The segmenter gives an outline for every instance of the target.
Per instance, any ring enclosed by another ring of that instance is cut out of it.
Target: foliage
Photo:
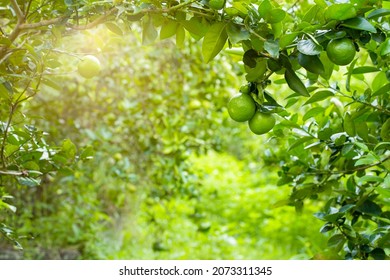
[[[40,91],[43,85],[63,90],[51,77],[61,69],[56,56],[65,52],[61,47],[62,41],[80,30],[89,30],[103,23],[113,33],[120,37],[130,32],[130,25],[145,46],[154,43],[158,37],[165,39],[175,36],[176,46],[187,50],[189,42],[201,40],[203,61],[209,64],[223,49],[242,61],[243,67],[237,67],[245,76],[250,93],[260,112],[278,115],[272,134],[279,146],[268,150],[265,161],[280,167],[278,185],[288,184],[292,189],[289,199],[281,201],[278,205],[291,205],[301,212],[305,202],[312,200],[324,201],[323,210],[315,215],[325,223],[320,231],[329,235],[328,250],[315,256],[321,258],[370,259],[389,258],[389,138],[389,22],[390,6],[387,1],[288,1],[282,6],[276,1],[169,1],[27,1],[20,3],[13,1],[0,1],[1,13],[0,61],[1,83],[0,91],[1,151],[1,209],[16,210],[9,200],[18,193],[18,200],[25,195],[27,187],[37,192],[44,186],[41,181],[59,172],[66,177],[68,171],[88,158],[88,147],[78,150],[71,140],[66,140],[60,145],[48,142],[43,132],[35,126],[23,107]],[[188,167],[185,162],[189,151],[218,145],[211,136],[212,129],[221,124],[213,114],[222,108],[223,99],[212,85],[223,88],[232,85],[227,77],[218,77],[219,65],[200,66],[165,78],[169,82],[161,87],[158,77],[163,71],[152,72],[157,68],[142,69],[145,88],[135,103],[103,95],[108,108],[121,108],[132,113],[131,118],[95,114],[93,110],[85,110],[84,123],[74,124],[84,128],[95,127],[101,118],[118,127],[128,138],[119,137],[113,126],[96,137],[96,145],[111,143],[117,147],[120,155],[128,145],[141,148],[130,161],[141,171],[150,168],[145,174],[151,186],[157,182],[164,188],[150,189],[153,198],[168,198],[177,193],[197,196],[196,188],[189,179]],[[355,58],[346,68],[336,65],[326,56],[327,43],[337,39],[352,40],[357,51]],[[204,111],[199,111],[198,119],[187,115],[187,110],[168,119],[160,109],[161,104],[182,108],[189,106],[188,97],[200,101],[200,107],[209,106],[206,125],[211,127],[199,136],[196,124],[206,117]],[[101,79],[94,92],[84,89],[84,85],[78,81],[75,88],[65,86],[64,91],[77,95],[86,90],[82,98],[99,99],[107,87],[115,88],[118,80],[125,85],[124,72],[114,71],[113,79]],[[180,78],[197,93],[193,95],[177,95],[182,91]],[[209,73],[215,70],[216,76],[199,75],[191,78],[191,73]],[[124,67],[120,61],[109,63],[119,70]],[[60,121],[72,122],[72,116],[68,115]],[[128,181],[131,173],[118,174]],[[150,120],[149,125],[139,121],[141,117]],[[207,94],[201,94],[199,88],[206,88]],[[109,51],[108,43],[102,54]],[[85,45],[85,53],[92,52]],[[88,134],[88,128],[80,131]]]

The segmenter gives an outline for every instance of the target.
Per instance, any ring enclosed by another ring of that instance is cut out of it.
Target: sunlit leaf
[[[226,30],[226,23],[221,22],[217,22],[210,27],[205,36],[203,40],[202,46],[202,50],[203,58],[206,63],[210,62],[223,48],[225,44],[228,37]]]
[[[303,83],[295,73],[291,70],[290,69],[286,69],[285,74],[285,78],[290,88],[295,92],[303,96],[309,97],[310,95],[307,89]]]

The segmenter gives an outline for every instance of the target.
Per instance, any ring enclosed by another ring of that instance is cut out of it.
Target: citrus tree
[[[305,202],[312,200],[323,201],[323,209],[315,215],[325,223],[320,231],[329,235],[328,250],[315,258],[384,259],[389,257],[390,227],[389,197],[390,191],[389,167],[390,123],[389,94],[390,90],[388,60],[390,51],[389,26],[390,3],[386,1],[286,1],[282,3],[268,0],[236,1],[214,0],[194,1],[78,1],[74,0],[56,1],[3,1],[1,5],[0,64],[1,77],[0,96],[0,128],[1,186],[0,193],[2,197],[0,207],[14,211],[8,185],[37,186],[48,175],[60,171],[65,172],[73,165],[89,157],[89,149],[76,155],[76,146],[68,139],[58,146],[48,145],[44,133],[37,128],[28,125],[29,114],[23,110],[24,104],[40,93],[41,85],[55,86],[50,76],[60,68],[56,56],[67,51],[60,48],[60,41],[83,30],[91,30],[102,24],[119,36],[129,32],[138,33],[143,45],[151,45],[157,40],[173,39],[179,48],[185,47],[187,41],[200,41],[204,63],[210,63],[221,51],[235,58],[247,81],[226,106],[231,117],[238,122],[248,122],[249,129],[256,134],[267,134],[280,144],[265,159],[279,168],[279,184],[291,186],[291,195],[276,206],[291,205],[301,212]],[[87,79],[98,76],[102,69],[98,59],[93,56],[80,56],[79,74]],[[11,229],[3,224],[0,229],[7,237],[16,242]]]

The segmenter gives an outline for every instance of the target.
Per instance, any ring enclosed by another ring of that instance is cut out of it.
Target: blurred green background
[[[45,57],[49,72],[38,95],[25,106],[29,123],[44,133],[46,141],[64,147],[75,155],[71,168],[62,168],[57,176],[46,176],[40,186],[32,188],[18,187],[14,190],[17,212],[2,221],[16,229],[23,250],[15,250],[8,241],[0,239],[1,258],[50,259],[307,259],[326,248],[326,237],[318,231],[323,223],[312,216],[322,206],[313,201],[298,214],[293,207],[281,206],[290,193],[288,186],[278,186],[277,172],[283,163],[286,144],[282,138],[273,138],[272,133],[262,136],[252,135],[246,124],[236,123],[228,117],[226,103],[245,81],[243,67],[237,55],[221,54],[212,62],[206,65],[201,59],[200,44],[189,40],[182,49],[177,49],[172,41],[166,40],[152,46],[142,46],[136,33],[121,37],[102,27],[79,35],[60,38],[50,55]],[[104,69],[98,77],[86,81],[77,74],[77,63],[84,54],[95,54],[100,60]],[[288,94],[280,84],[269,86],[282,97]]]

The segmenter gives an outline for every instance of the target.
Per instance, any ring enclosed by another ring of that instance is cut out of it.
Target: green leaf
[[[1,83],[0,86],[0,98],[7,99],[9,98],[9,92],[6,87],[5,87],[3,83]]]
[[[67,157],[73,159],[75,157],[77,149],[74,143],[69,139],[65,139],[62,145],[62,149],[61,149],[65,154]]]
[[[368,182],[376,182],[380,183],[384,182],[384,179],[382,177],[371,175],[366,175],[364,176],[363,176],[357,179],[357,182],[363,184],[367,183]]]
[[[209,27],[205,24],[203,23],[201,18],[197,17],[193,17],[189,20],[184,20],[179,22],[184,26],[184,27],[191,35],[193,37],[197,40],[199,40],[204,37]]]
[[[363,143],[359,142],[355,142],[353,143],[363,151],[365,152],[369,152],[369,149],[367,145]]]
[[[18,151],[21,147],[18,146],[20,145],[16,145],[8,144],[5,146],[5,153],[7,156],[11,156],[14,152]]]
[[[314,5],[307,11],[302,19],[304,21],[310,23],[315,20],[318,16],[319,15],[323,14],[323,9],[318,5]]]
[[[94,150],[92,146],[88,146],[84,148],[80,155],[80,159],[84,160],[89,159],[91,159],[94,155]]]
[[[352,72],[357,61],[357,59],[355,59],[355,61],[354,59],[348,68],[348,70],[346,82],[346,90],[349,91],[350,91],[350,85],[352,74]]]
[[[294,42],[295,38],[297,37],[299,33],[297,32],[293,32],[295,33],[286,34],[282,36],[281,37],[279,41],[280,48],[283,49]]]
[[[376,10],[375,10],[369,14],[367,15],[367,19],[372,19],[385,16],[390,14],[390,10],[388,9],[381,8]]]
[[[386,253],[382,248],[376,248],[369,253],[371,257],[375,260],[385,260],[387,258]]]
[[[17,177],[19,184],[29,187],[35,187],[40,185],[40,179],[38,179],[27,177]]]
[[[344,235],[342,234],[335,234],[328,240],[327,245],[329,247],[334,247],[338,248],[337,251],[341,249],[342,245],[346,242],[346,239]]]
[[[257,60],[255,68],[250,68],[252,69],[247,70],[246,80],[249,82],[255,82],[262,79],[265,72],[266,72],[267,68],[267,64],[265,59],[260,59],[262,60]]]
[[[344,216],[344,213],[336,212],[338,213],[334,213],[328,214],[324,216],[324,220],[325,220],[332,223],[336,222],[337,220]]]
[[[369,155],[366,155],[362,157],[358,160],[355,162],[355,166],[366,165],[370,165],[376,163],[378,161],[376,157],[371,154],[367,154]]]
[[[284,10],[280,9],[272,9],[272,10],[268,12],[265,16],[265,21],[270,24],[274,24],[280,22],[285,18],[286,14],[286,13]]]
[[[307,111],[303,117],[303,121],[306,121],[312,117],[314,117],[324,112],[325,110],[325,108],[321,107],[315,107],[313,108],[312,108],[308,111]]]
[[[62,85],[53,80],[46,77],[47,78],[42,78],[41,82],[46,85],[58,91],[61,91],[63,87],[62,86]]]
[[[143,30],[142,33],[142,43],[143,45],[147,45],[153,43],[157,37],[158,35],[158,33],[152,22],[152,18],[147,15],[144,18],[143,16],[142,25]]]
[[[352,72],[352,74],[364,74],[366,73],[377,72],[381,70],[377,68],[372,66],[361,66],[363,67],[358,67],[353,69]]]
[[[308,71],[317,74],[323,74],[325,70],[324,71],[324,67],[320,59],[315,55],[307,55],[300,53],[298,55],[298,63]]]
[[[241,57],[245,54],[243,49],[241,48],[226,48],[228,49],[224,49],[223,52],[228,54],[231,55],[235,55]]]
[[[380,45],[379,50],[380,48],[380,54],[381,56],[385,56],[390,53],[390,38],[388,38]]]
[[[274,58],[278,58],[279,56],[279,46],[278,41],[271,40],[267,40],[264,44],[264,49]]]
[[[209,4],[212,9],[219,10],[223,8],[224,8],[226,0],[210,0],[209,3]]]
[[[310,136],[306,136],[298,139],[289,146],[288,151],[292,150],[297,147],[305,143],[306,142],[307,142],[314,139],[314,138]]]
[[[355,230],[351,226],[347,224],[343,224],[341,227],[344,234],[351,238],[356,238],[357,235]]]
[[[273,8],[272,5],[269,0],[265,0],[259,5],[258,10],[259,16],[265,19],[270,12]]]
[[[326,223],[325,225],[321,227],[320,231],[321,233],[325,233],[334,229],[334,225],[333,225],[330,223]]]
[[[335,66],[334,63],[330,61],[325,51],[320,54],[320,59],[323,63],[324,67],[324,71],[325,70],[323,74],[321,74],[321,78],[322,77],[327,80],[329,80],[332,76],[333,71]]]
[[[319,55],[323,50],[322,46],[317,44],[310,39],[305,39],[307,40],[300,40],[297,45],[297,48],[300,53],[311,56],[315,55]]]
[[[372,33],[376,33],[377,32],[375,27],[363,17],[357,17],[345,21],[345,22],[340,25],[343,26],[353,29],[367,31]]]
[[[239,25],[229,22],[226,29],[229,39],[230,40],[232,44],[236,44],[241,41],[248,40],[250,37],[250,35],[248,31],[243,28]]]
[[[387,188],[380,186],[379,185],[376,189],[376,190],[381,196],[386,197],[390,197],[390,188]]]
[[[181,26],[178,26],[176,33],[176,44],[178,48],[182,48],[184,47],[185,37],[185,31],[184,27],[180,25]]]
[[[237,10],[239,15],[243,17],[245,17],[248,13],[248,11],[247,6],[245,2],[244,3],[240,1],[241,2],[236,2],[235,0],[232,4],[234,9],[236,9]],[[225,10],[226,12],[226,9]]]
[[[280,38],[281,34],[282,35],[284,31],[284,26],[282,22],[278,22],[278,23],[271,24],[272,29],[274,36],[274,38]]]
[[[390,92],[390,83],[389,83],[385,85],[380,88],[373,93],[372,92],[372,97],[374,97],[382,95],[387,93]]]
[[[318,132],[318,137],[320,140],[324,140],[324,141],[329,139],[332,135],[333,133],[333,129],[329,127],[326,127],[324,128],[319,131]]]
[[[354,121],[349,113],[347,112],[344,118],[343,123],[344,130],[348,135],[352,137],[356,136],[356,130]]]
[[[325,17],[329,20],[338,20],[340,21],[345,20],[356,17],[357,14],[353,4],[345,3],[341,4],[335,4],[328,7],[325,11]]]
[[[217,22],[212,25],[205,35],[204,40],[203,38],[202,50],[203,58],[206,63],[210,62],[223,48],[225,44],[228,37],[226,30],[226,23],[221,22]]]
[[[113,22],[106,22],[105,25],[110,31],[120,36],[123,36],[123,32],[121,28],[115,23]]]
[[[4,207],[5,208],[7,208],[11,211],[15,213],[17,209],[16,207],[5,202],[3,202],[0,198],[0,209]]]
[[[323,90],[315,93],[303,104],[306,105],[316,102],[321,101],[331,96],[334,96],[334,93],[331,91],[327,90]]]
[[[348,210],[352,209],[352,208],[356,206],[353,204],[347,204],[343,206],[339,209],[339,212],[343,213],[348,212]]]
[[[390,141],[390,118],[388,118],[383,124],[381,128],[380,135],[383,141]]]
[[[299,78],[293,71],[294,70],[286,69],[285,74],[285,79],[289,87],[295,92],[303,96],[310,97],[310,95],[307,89],[303,83]]]
[[[178,24],[176,21],[171,20],[167,20],[162,26],[160,32],[160,39],[163,40],[171,37],[175,35],[177,30]]]
[[[363,204],[358,207],[357,210],[365,214],[371,215],[374,216],[380,216],[382,212],[382,210],[380,206],[374,202],[370,200],[367,200],[363,202]]]
[[[252,49],[250,49],[246,51],[243,56],[243,60],[244,64],[251,68],[255,68],[256,66],[258,56],[259,57],[258,53],[254,50]]]

